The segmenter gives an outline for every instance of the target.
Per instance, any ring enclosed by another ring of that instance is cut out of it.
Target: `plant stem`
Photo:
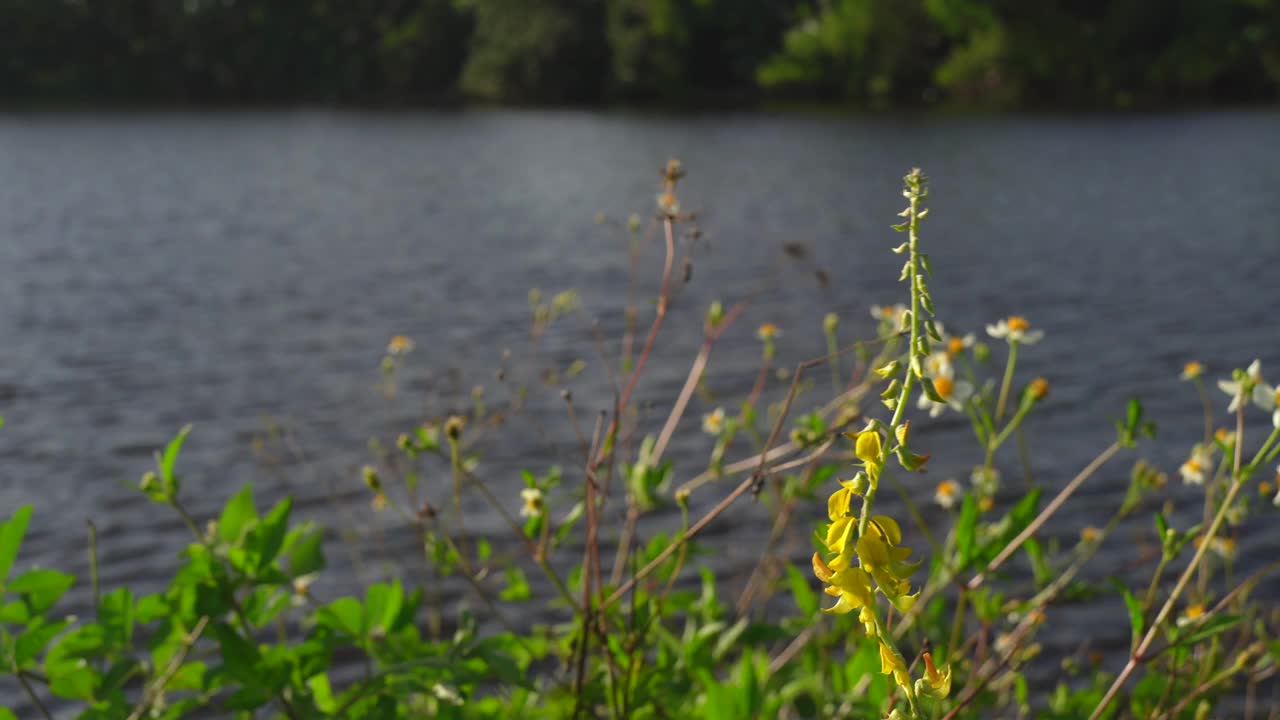
[[[1017,354],[1018,344],[1016,340],[1009,339],[1009,354],[999,394],[995,417],[996,422],[999,422],[1003,417],[1008,394],[1012,383]]]

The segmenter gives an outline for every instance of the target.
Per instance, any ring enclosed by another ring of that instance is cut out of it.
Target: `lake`
[[[1178,482],[1176,469],[1201,431],[1200,400],[1177,376],[1187,359],[1205,361],[1211,381],[1257,357],[1280,378],[1280,113],[1272,111],[1122,115],[870,116],[780,114],[648,114],[513,111],[384,114],[300,111],[251,113],[21,114],[0,115],[0,416],[0,512],[33,502],[37,511],[20,563],[62,567],[87,577],[86,519],[97,525],[104,584],[160,588],[186,539],[182,524],[131,490],[157,448],[188,422],[196,426],[181,459],[190,510],[203,521],[246,481],[256,483],[260,504],[294,492],[299,515],[365,533],[361,571],[367,580],[401,567],[421,578],[417,544],[393,515],[373,516],[358,474],[374,436],[387,443],[425,418],[469,407],[472,386],[486,384],[486,404],[501,408],[510,396],[494,378],[508,348],[513,379],[583,359],[588,369],[569,386],[585,419],[613,401],[588,320],[597,319],[607,355],[616,358],[629,273],[625,234],[592,219],[651,213],[661,164],[677,155],[690,171],[679,193],[705,232],[638,394],[647,426],[659,427],[697,349],[702,314],[711,299],[752,301],[713,355],[707,384],[732,406],[752,385],[760,351],[753,329],[766,320],[783,328],[782,366],[823,354],[821,316],[837,311],[846,340],[873,333],[868,305],[902,301],[894,234],[902,174],[917,164],[932,177],[931,215],[922,225],[940,317],[952,330],[973,331],[1007,314],[1024,314],[1048,336],[1024,356],[1019,382],[1041,374],[1052,382],[1051,398],[1026,426],[1037,478],[1059,487],[1110,442],[1127,398],[1137,394],[1160,425],[1160,438],[1140,451],[1172,474],[1169,495],[1184,528],[1200,515],[1197,491]],[[581,485],[579,450],[556,390],[541,389],[501,443],[486,438],[480,473],[516,509],[521,469],[563,464],[568,488]],[[765,511],[746,499],[707,529],[708,561],[733,582],[750,570],[762,545]],[[917,444],[935,457],[926,477],[908,480],[928,506],[936,483],[981,461],[966,425],[952,415],[916,423]],[[1092,479],[1045,532],[1071,543],[1086,523],[1101,524],[1123,495],[1133,454]],[[528,289],[579,290],[587,316],[559,322],[530,360]],[[1146,515],[1111,538],[1093,576],[1149,577],[1149,567],[1134,565],[1151,533]],[[672,452],[680,479],[704,468],[710,441],[697,428],[712,404],[696,398]],[[1099,644],[1124,644],[1128,633],[1111,608],[1066,607],[1057,642],[1074,649],[1080,623],[1099,621]],[[1240,528],[1240,568],[1273,558],[1280,527],[1266,511]],[[378,392],[379,363],[390,336],[414,338],[392,400]],[[639,258],[641,321],[646,326],[662,258],[655,244]],[[336,541],[328,553],[337,575],[316,590],[323,597],[350,582],[353,561]],[[471,497],[468,528],[500,537],[504,527]],[[818,502],[798,523],[788,551],[803,558],[809,521],[824,516]],[[1004,455],[1007,503],[1018,498],[1017,459]],[[695,509],[710,507],[726,490],[713,486],[694,496]],[[642,536],[672,525],[669,512],[641,527]],[[1261,413],[1252,414],[1254,441],[1269,425]],[[289,429],[289,449],[271,438],[275,427]],[[83,607],[87,589],[78,585],[69,607]],[[789,243],[806,248],[803,260],[782,252]],[[437,468],[427,481],[442,489],[448,478]],[[554,511],[571,505],[567,494],[549,500]],[[1212,391],[1223,423],[1227,397]]]

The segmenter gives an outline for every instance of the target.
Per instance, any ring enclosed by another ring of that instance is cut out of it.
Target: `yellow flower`
[[[387,354],[394,357],[399,357],[407,354],[413,350],[415,346],[413,341],[409,337],[402,335],[395,335],[390,339],[387,349]]]
[[[880,462],[882,448],[881,439],[878,432],[874,430],[870,430],[859,433],[856,437],[855,444],[855,454],[858,459],[866,463],[872,464]]]
[[[1033,399],[1037,401],[1043,400],[1049,393],[1049,384],[1048,380],[1042,377],[1038,377],[1033,380],[1029,386],[1028,391]]]
[[[901,541],[901,531],[896,521],[886,516],[873,516],[867,526],[867,533],[858,539],[855,548],[861,567],[873,576],[879,589],[902,613],[910,610],[918,596],[910,594],[910,576],[921,562],[906,562],[912,551],[908,548],[898,546]]]
[[[542,515],[544,507],[544,497],[541,489],[533,487],[529,487],[521,490],[521,496],[523,504],[520,512],[521,516],[530,517],[538,517]]]
[[[892,675],[899,686],[905,689],[910,687],[910,675],[907,671],[905,662],[896,649],[881,640],[879,645],[881,665],[881,672],[886,675]]]
[[[1194,379],[1200,377],[1206,369],[1202,363],[1193,360],[1186,363],[1179,378],[1185,381]]]
[[[850,486],[842,484],[842,487],[834,492],[829,498],[828,503],[828,512],[830,520],[835,521],[851,515],[851,505],[853,493]]]
[[[1097,528],[1093,526],[1086,526],[1081,531],[1081,542],[1087,544],[1092,544],[1098,542],[1101,537],[1101,531]]]
[[[781,333],[777,325],[771,322],[766,322],[759,326],[757,330],[757,336],[761,341],[768,342],[777,338]]]
[[[959,499],[961,493],[961,489],[958,483],[950,479],[946,479],[938,484],[935,491],[935,501],[944,508],[949,509],[953,507]]]
[[[863,569],[852,567],[832,574],[829,579],[829,586],[823,591],[837,598],[837,604],[831,607],[822,609],[827,613],[834,614],[845,614],[857,609],[865,608],[871,605],[874,597],[870,577]]]
[[[925,652],[923,656],[926,668],[924,677],[916,681],[915,686],[917,693],[938,699],[945,699],[949,694],[951,687],[951,669],[949,665],[944,665],[943,669],[939,670],[934,663],[930,653]]]
[[[994,501],[992,497],[988,496],[984,496],[979,501],[979,508],[981,512],[987,512],[994,508]]]
[[[385,509],[388,503],[387,495],[381,491],[376,492],[372,501],[371,500],[371,505],[374,510],[379,512]]]

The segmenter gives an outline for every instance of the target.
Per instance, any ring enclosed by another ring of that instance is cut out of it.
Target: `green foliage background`
[[[317,102],[430,104],[463,99],[517,103],[672,103],[773,98],[861,105],[957,104],[1002,107],[1113,106],[1275,101],[1280,94],[1280,0],[1114,0],[533,0],[87,0],[80,2],[0,0],[0,102],[248,103]]]

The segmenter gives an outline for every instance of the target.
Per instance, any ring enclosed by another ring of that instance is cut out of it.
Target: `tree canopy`
[[[465,99],[506,103],[669,103],[768,98],[878,106],[957,104],[1005,107],[1113,106],[1274,101],[1280,96],[1280,0],[1171,0],[1156,5],[1143,0],[504,0],[0,0],[0,101],[96,103],[379,103],[428,104]]]

